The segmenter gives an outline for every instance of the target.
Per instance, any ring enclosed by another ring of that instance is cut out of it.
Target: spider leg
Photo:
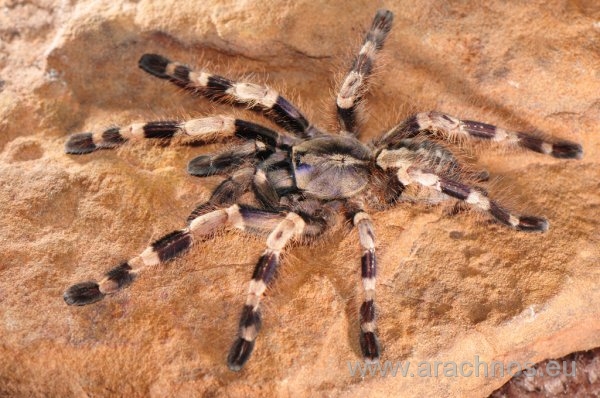
[[[154,242],[138,255],[110,270],[100,282],[91,281],[80,283],[70,287],[65,291],[63,298],[68,305],[84,305],[96,302],[130,284],[138,274],[148,268],[168,261],[181,254],[192,246],[194,241],[213,233],[219,228],[227,224],[242,230],[248,230],[252,232],[270,230],[282,219],[281,214],[235,204],[225,209],[216,210],[199,216],[193,219],[186,228],[170,232]]]
[[[375,250],[375,236],[370,216],[362,210],[357,210],[352,216],[352,221],[358,232],[359,241],[363,250],[363,254],[361,260],[361,271],[362,283],[364,291],[364,300],[360,308],[360,337],[359,341],[364,359],[369,363],[378,362],[380,354],[380,347],[376,332],[376,310],[374,302],[375,298],[376,274],[377,268]]]
[[[561,140],[546,136],[540,133],[529,133],[512,131],[477,121],[464,120],[442,113],[433,111],[418,114],[408,119],[404,122],[393,128],[382,137],[380,144],[385,145],[393,145],[400,140],[420,135],[424,132],[431,134],[439,133],[443,137],[447,139],[462,138],[497,142],[507,145],[516,145],[540,153],[550,155],[557,158],[565,158],[580,159],[583,155],[582,146],[576,143],[566,140]]]
[[[183,121],[155,121],[144,123],[135,123],[125,127],[112,127],[100,132],[93,132],[80,133],[71,135],[65,145],[65,152],[71,154],[86,154],[99,149],[108,149],[117,147],[130,140],[149,139],[171,139],[176,136],[186,136],[201,140],[207,140],[224,137],[235,137],[248,140],[256,140],[270,147],[277,147],[286,148],[292,145],[295,140],[291,137],[277,132],[255,123],[227,116],[213,116]]]
[[[200,215],[221,207],[236,203],[241,196],[252,188],[255,198],[260,203],[262,208],[272,211],[280,210],[280,193],[287,194],[294,186],[290,163],[285,160],[287,156],[287,152],[276,152],[265,160],[254,167],[246,167],[234,172],[232,176],[222,182],[213,192],[210,199],[206,202],[199,204],[189,216],[188,221]],[[215,170],[217,174],[227,171],[233,166],[239,166],[239,161],[236,157],[231,158],[232,164],[227,163],[229,151],[225,151],[225,156],[219,160],[212,161],[212,166],[219,165],[220,169]],[[220,153],[214,157],[221,157]]]
[[[288,153],[281,151],[269,157],[257,165],[253,183],[253,187],[256,198],[260,201],[264,208],[273,209],[280,207],[280,198],[287,195],[296,190],[293,170]]]
[[[385,170],[391,168],[397,170],[397,176],[402,185],[416,184],[434,189],[449,196],[463,201],[475,207],[488,212],[496,219],[502,223],[518,230],[545,232],[549,225],[547,220],[541,217],[515,214],[507,209],[497,202],[490,199],[485,191],[479,188],[470,186],[461,182],[424,168],[412,159],[408,158],[406,154],[406,147],[395,150],[382,150],[377,159],[377,164]]]
[[[256,266],[249,285],[247,297],[240,319],[238,336],[231,347],[227,360],[229,368],[234,371],[240,371],[252,353],[257,335],[261,326],[260,301],[269,284],[273,280],[280,262],[280,254],[289,241],[302,235],[305,231],[306,223],[300,215],[290,211],[272,231],[267,238],[266,242],[267,248],[259,259]]]
[[[454,179],[459,179],[464,176],[477,181],[487,181],[489,178],[489,173],[485,170],[473,171],[467,170],[461,165],[453,152],[439,143],[435,141],[427,139],[421,136],[394,140],[393,144],[388,145],[388,149],[395,149],[400,150],[404,148],[409,152],[411,157],[417,158],[422,162],[426,162],[428,169],[432,169],[436,173],[441,174]]]
[[[250,141],[243,144],[220,152],[198,156],[190,161],[187,168],[189,174],[200,177],[225,174],[233,171],[241,166],[248,161],[259,159],[263,159],[274,153],[274,148],[270,147],[259,141]]]
[[[235,204],[241,196],[249,190],[255,171],[254,167],[245,167],[235,172],[228,178],[221,182],[213,191],[209,200],[196,206],[187,219],[188,224],[196,218],[202,215],[215,210],[221,208]]]
[[[375,16],[371,26],[365,38],[359,53],[356,57],[350,70],[344,79],[336,100],[337,115],[340,124],[341,130],[352,134],[357,135],[357,108],[361,100],[367,89],[367,80],[372,71],[373,63],[377,54],[382,48],[385,40],[392,26],[393,17],[393,13],[387,10],[378,10]]]
[[[265,208],[276,209],[279,205],[280,197],[275,186],[269,181],[266,168],[258,166],[261,168],[257,168],[255,175],[254,173],[253,184],[254,192],[257,198]]]
[[[166,79],[178,86],[216,101],[230,101],[236,104],[241,105],[263,114],[268,118],[286,130],[294,133],[300,137],[305,138],[313,136],[317,131],[307,120],[297,108],[273,89],[264,86],[243,82],[239,82],[201,70],[194,70],[180,63],[171,61],[163,56],[155,54],[144,54],[139,61],[139,67],[150,74],[162,79]]]

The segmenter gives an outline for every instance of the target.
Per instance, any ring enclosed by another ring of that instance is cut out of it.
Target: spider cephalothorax
[[[393,16],[390,11],[380,10],[376,15],[359,52],[338,93],[336,104],[340,131],[334,136],[310,124],[298,109],[272,89],[254,84],[238,82],[200,70],[196,70],[154,54],[144,54],[138,65],[148,73],[213,100],[226,101],[257,111],[277,124],[284,132],[275,131],[258,124],[226,116],[215,116],[183,121],[164,121],[133,124],[127,127],[112,127],[102,132],[73,134],[66,144],[66,153],[83,154],[99,149],[116,147],[128,141],[144,138],[169,139],[179,134],[204,140],[214,138],[236,139],[240,144],[215,154],[200,156],[189,162],[188,171],[194,176],[222,175],[226,178],[213,192],[210,198],[192,211],[186,227],[163,236],[139,254],[109,271],[100,282],[85,282],[71,286],[63,296],[68,305],[83,305],[93,303],[129,284],[141,270],[173,258],[189,248],[194,241],[210,235],[219,228],[228,225],[249,233],[266,236],[266,247],[255,268],[241,316],[238,335],[228,355],[228,368],[239,371],[249,358],[261,325],[260,302],[277,269],[281,252],[292,242],[304,238],[315,238],[335,224],[340,213],[357,228],[359,241],[363,251],[361,269],[364,299],[360,309],[360,345],[365,361],[377,361],[381,353],[376,333],[375,288],[376,267],[375,236],[368,212],[397,204],[407,186],[414,185],[431,189],[444,199],[457,199],[488,213],[498,221],[517,230],[544,232],[549,224],[543,217],[518,215],[488,197],[487,191],[466,182],[487,179],[487,172],[465,172],[452,152],[439,141],[459,138],[491,141],[524,148],[559,158],[581,158],[581,146],[573,142],[520,132],[513,132],[484,123],[459,119],[439,112],[419,113],[394,127],[373,142],[363,143],[358,140],[357,106],[366,92],[366,83],[378,52],[391,28]]]

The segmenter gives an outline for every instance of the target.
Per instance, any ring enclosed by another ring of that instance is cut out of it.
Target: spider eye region
[[[347,139],[340,137],[320,137],[315,139],[304,141],[293,148],[292,156],[296,186],[300,189],[314,197],[321,199],[335,199],[352,197],[361,191],[369,183],[369,171],[368,167],[371,160],[370,151],[363,145],[353,139]]]

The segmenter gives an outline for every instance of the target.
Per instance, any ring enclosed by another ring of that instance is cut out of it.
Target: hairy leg
[[[462,120],[446,114],[434,111],[430,112],[419,113],[393,128],[382,137],[378,144],[388,146],[395,146],[399,140],[425,134],[438,135],[445,139],[451,140],[456,139],[469,139],[500,143],[509,146],[519,146],[536,152],[550,155],[557,158],[565,158],[580,159],[583,155],[582,145],[566,140],[561,140],[546,136],[542,134],[518,132],[508,130],[488,124],[476,121]]]
[[[382,49],[385,40],[392,26],[393,16],[392,12],[385,10],[378,10],[358,54],[354,60],[352,67],[344,79],[336,100],[336,105],[338,118],[341,130],[356,135],[358,134],[357,115],[357,109],[361,100],[367,89],[367,81],[372,71],[373,65],[378,51]]]
[[[271,227],[283,217],[279,214],[235,204],[225,209],[215,210],[197,217],[192,220],[186,228],[170,232],[153,243],[138,255],[112,269],[98,282],[93,281],[80,283],[72,286],[66,290],[63,296],[66,303],[70,305],[84,305],[93,303],[102,299],[107,295],[114,294],[120,289],[130,284],[138,274],[150,267],[155,266],[168,261],[188,250],[195,240],[211,234],[221,227],[228,224],[242,230],[250,230],[265,229]]]
[[[370,216],[360,208],[355,208],[349,215],[355,228],[357,229],[359,241],[363,252],[361,259],[361,275],[364,294],[364,299],[359,311],[360,325],[360,330],[359,341],[364,360],[371,363],[378,361],[380,356],[380,347],[376,332],[376,318],[375,295],[377,264],[375,250],[375,236]]]
[[[247,298],[240,318],[238,335],[230,350],[227,360],[229,368],[234,371],[239,371],[248,360],[253,350],[256,338],[261,325],[260,302],[265,291],[275,275],[280,262],[280,254],[289,241],[304,234],[306,223],[297,213],[290,212],[273,230],[269,235],[266,242],[267,248],[259,259],[254,271],[248,290]]]
[[[390,169],[395,170],[399,181],[405,186],[415,184],[434,189],[449,196],[463,201],[481,210],[489,212],[493,217],[502,223],[518,230],[545,232],[548,228],[548,221],[544,218],[535,216],[519,215],[508,210],[496,201],[490,199],[484,190],[466,184],[422,167],[420,163],[416,162],[408,156],[406,147],[401,149],[385,150],[381,151],[377,159],[377,164],[385,170]]]
[[[139,67],[145,71],[161,79],[166,79],[183,88],[216,101],[227,101],[244,106],[260,113],[288,131],[292,132],[302,138],[310,137],[316,133],[315,129],[295,106],[273,89],[251,83],[237,82],[222,76],[219,76],[203,70],[193,70],[185,65],[171,61],[163,56],[155,54],[144,54],[139,61]]]
[[[71,154],[86,154],[99,149],[108,149],[115,148],[129,141],[144,139],[171,139],[177,136],[186,136],[201,140],[209,140],[219,138],[228,138],[232,137],[249,140],[256,140],[263,143],[269,147],[278,147],[287,148],[293,144],[294,139],[255,123],[227,116],[213,116],[182,121],[155,121],[143,123],[136,123],[123,127],[112,127],[100,132],[93,132],[80,133],[71,135],[65,145],[65,152]]]

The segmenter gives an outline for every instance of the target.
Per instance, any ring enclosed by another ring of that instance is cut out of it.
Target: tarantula
[[[144,138],[167,139],[182,135],[204,140],[215,138],[235,138],[240,145],[213,154],[199,156],[189,162],[188,171],[195,176],[223,175],[227,177],[212,193],[208,201],[197,206],[188,218],[186,227],[167,234],[153,243],[138,255],[110,270],[102,280],[76,284],[65,290],[64,299],[68,305],[86,305],[97,301],[130,284],[142,269],[170,260],[190,248],[193,242],[209,236],[220,227],[229,225],[243,231],[266,236],[266,249],[259,258],[250,282],[246,302],[242,310],[237,337],[230,350],[227,360],[230,370],[239,371],[251,356],[261,324],[260,303],[279,266],[281,253],[293,240],[314,239],[334,225],[342,214],[358,231],[358,239],[362,248],[361,271],[364,299],[359,311],[360,326],[359,339],[364,360],[377,361],[380,355],[380,347],[376,333],[375,287],[376,269],[375,236],[368,209],[378,209],[396,204],[408,185],[426,187],[446,199],[455,198],[488,213],[499,222],[517,230],[545,232],[549,226],[547,220],[541,217],[515,214],[490,198],[484,189],[466,183],[467,177],[456,157],[441,141],[459,138],[498,142],[561,158],[582,158],[582,147],[577,143],[549,138],[541,135],[510,131],[484,123],[460,119],[438,112],[419,113],[392,128],[379,138],[367,143],[359,142],[358,106],[367,90],[367,84],[375,59],[392,27],[393,13],[386,10],[379,10],[337,95],[336,106],[340,129],[339,134],[330,134],[309,123],[298,109],[273,89],[255,84],[239,82],[201,70],[195,70],[157,54],[145,54],[140,58],[139,67],[158,78],[167,80],[184,89],[216,101],[225,101],[256,111],[272,121],[286,132],[276,131],[257,124],[227,116],[215,116],[182,121],[156,121],[109,128],[102,132],[73,134],[64,147],[69,154],[84,154],[100,149],[114,148],[126,142]],[[479,179],[485,179],[485,173],[478,173]]]

